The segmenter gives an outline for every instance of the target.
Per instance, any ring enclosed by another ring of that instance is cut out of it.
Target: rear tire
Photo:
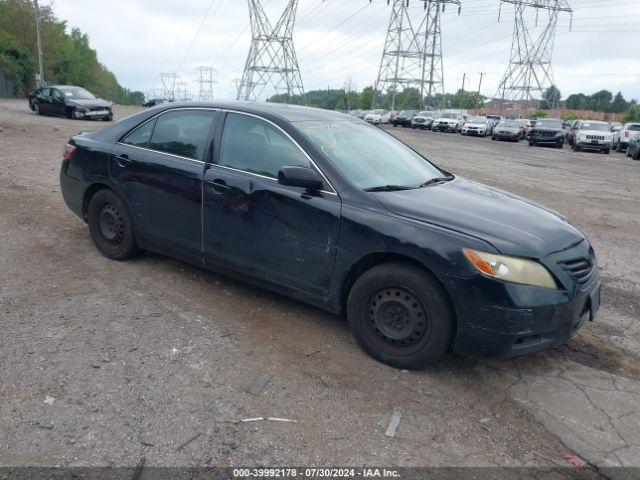
[[[141,252],[136,243],[132,220],[122,200],[112,190],[104,189],[94,194],[89,204],[87,217],[91,236],[98,249],[108,258],[122,261],[137,255]]]
[[[632,157],[630,149],[630,147],[627,147],[626,153],[626,157]]]
[[[618,152],[622,152],[622,147],[621,142],[618,142],[617,146],[616,147],[616,151]]]
[[[454,314],[449,304],[447,295],[443,288],[431,274],[421,268],[401,262],[393,262],[376,266],[363,274],[354,284],[349,294],[347,302],[347,319],[356,340],[363,349],[374,358],[393,367],[404,369],[414,369],[421,368],[439,359],[450,348],[454,331]]]
[[[605,154],[609,155],[611,150],[612,149],[605,149],[604,152]]]

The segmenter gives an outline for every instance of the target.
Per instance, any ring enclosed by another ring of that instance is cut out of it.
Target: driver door
[[[237,113],[227,113],[221,138],[214,154],[213,163],[206,166],[203,197],[203,246],[205,262],[208,266],[221,265],[254,277],[298,291],[306,291],[316,295],[327,295],[330,286],[336,252],[341,204],[340,200],[327,183],[321,192],[309,192],[301,188],[279,185],[277,175],[282,166],[299,166],[314,168],[305,152],[281,129],[272,123],[254,116]]]

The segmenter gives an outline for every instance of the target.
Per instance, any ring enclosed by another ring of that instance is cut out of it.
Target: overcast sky
[[[113,71],[123,86],[146,93],[159,86],[159,73],[177,71],[192,92],[196,92],[195,68],[200,65],[213,65],[217,71],[216,98],[235,98],[235,81],[241,77],[251,39],[247,2],[242,0],[54,0],[53,8],[57,16],[88,34],[101,62]],[[569,15],[562,15],[558,25],[553,62],[555,80],[564,97],[575,92],[591,93],[604,88],[617,92],[622,91],[626,98],[640,99],[640,0],[568,0],[574,10],[573,29],[569,31]],[[294,39],[305,89],[342,88],[349,77],[358,90],[375,83],[391,8],[382,0],[300,0]],[[498,22],[499,0],[462,0],[462,12],[459,17],[455,8],[447,8],[442,21],[445,88],[450,93],[461,87],[464,72],[467,77],[466,89],[477,89],[481,71],[485,74],[482,84],[482,94],[493,97],[509,60],[514,13],[512,5],[504,5]],[[275,25],[288,0],[262,0],[267,14]],[[422,11],[418,0],[411,0],[411,13],[418,19]],[[532,26],[532,35],[543,31]],[[201,35],[195,36],[202,24]]]

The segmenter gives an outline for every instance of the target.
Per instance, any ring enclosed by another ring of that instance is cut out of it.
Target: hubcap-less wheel
[[[424,337],[428,330],[424,308],[413,294],[402,288],[386,288],[371,296],[369,303],[369,313],[370,325],[378,337],[387,343],[398,346],[408,346],[417,343]]]
[[[119,210],[111,204],[105,204],[102,208],[100,212],[98,226],[102,236],[113,245],[119,245],[123,242],[125,230],[125,222]]]

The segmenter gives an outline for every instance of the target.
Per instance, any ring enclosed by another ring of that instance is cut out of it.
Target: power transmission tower
[[[161,86],[162,90],[162,99],[169,101],[176,101],[176,84],[179,77],[176,73],[169,72],[168,73],[160,73]]]
[[[499,85],[498,91],[495,97],[500,100],[500,112],[504,109],[505,103],[510,102],[516,103],[520,109],[529,108],[537,104],[545,89],[554,84],[552,69],[552,56],[558,18],[561,11],[572,15],[573,11],[566,0],[501,0],[500,9],[504,3],[513,4],[515,9],[515,19],[511,52],[509,65],[505,74]],[[541,14],[547,14],[546,25],[536,39],[531,34],[525,15],[535,9],[535,27]]]
[[[197,74],[196,82],[198,83],[199,89],[198,100],[203,101],[213,100],[213,87],[217,82],[214,77],[217,72],[213,67],[209,66],[201,66],[196,69],[196,76]]]
[[[191,96],[189,92],[188,91],[187,83],[182,81],[181,81],[176,84],[176,99],[180,101],[187,101],[191,100]]]
[[[393,0],[392,11],[374,95],[373,105],[374,109],[385,92],[391,94],[391,109],[395,109],[396,95],[400,90],[412,87],[420,91],[421,99],[427,98],[427,102],[434,104],[436,94],[444,95],[444,79],[442,59],[441,28],[441,18],[447,4],[457,5],[459,14],[461,7],[460,0],[413,0],[413,4],[421,4],[424,10],[418,23],[412,20],[409,10],[410,4],[409,0]]]
[[[252,41],[237,95],[238,100],[255,101],[261,98],[267,85],[272,87],[276,93],[284,93],[289,100],[295,95],[305,96],[303,86],[293,42],[293,31],[298,4],[298,0],[289,0],[286,8],[274,28],[270,23],[259,0],[248,0],[252,35]]]

